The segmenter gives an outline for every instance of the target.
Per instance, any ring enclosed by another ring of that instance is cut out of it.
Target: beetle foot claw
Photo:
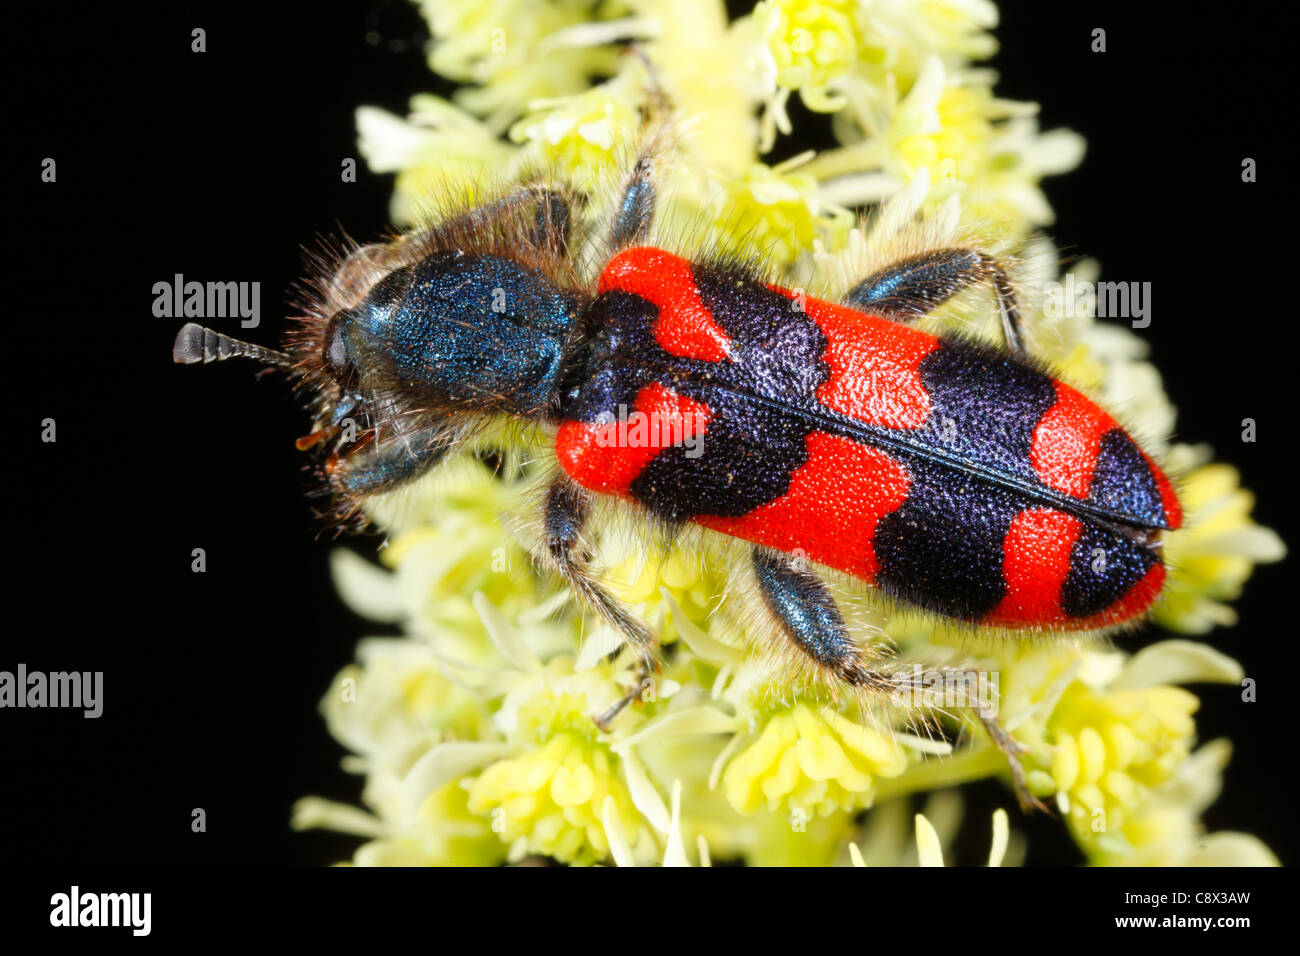
[[[1029,752],[1029,748],[1015,738],[994,718],[981,715],[980,720],[993,743],[1003,755],[1007,762],[1018,803],[1022,811],[1027,814],[1035,811],[1039,811],[1050,814],[1050,809],[1029,791],[1026,776],[1020,757]]]

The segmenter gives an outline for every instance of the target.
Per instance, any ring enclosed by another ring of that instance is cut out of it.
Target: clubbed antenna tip
[[[194,323],[187,323],[178,333],[173,346],[173,361],[179,364],[189,364],[218,362],[234,357],[244,357],[275,366],[288,367],[292,364],[291,358],[285,353],[235,339]]]

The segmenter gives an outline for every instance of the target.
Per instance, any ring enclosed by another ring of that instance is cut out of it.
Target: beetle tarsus
[[[641,695],[646,682],[656,666],[653,660],[643,658],[638,668],[634,683],[628,688],[620,699],[593,720],[602,732],[608,732],[610,725],[627,706]]]
[[[1027,752],[1027,748],[1013,737],[1000,723],[996,718],[980,713],[979,718],[990,739],[1007,761],[1012,780],[1013,789],[1022,812],[1027,813],[1038,811],[1051,814],[1049,808],[1034,796],[1029,790],[1024,769],[1019,757]]]

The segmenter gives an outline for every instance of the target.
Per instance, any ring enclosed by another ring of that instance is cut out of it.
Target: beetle
[[[283,352],[243,343],[190,323],[177,335],[173,359],[187,364],[242,355],[289,369],[310,401],[316,429],[298,445],[323,449],[325,479],[343,514],[355,514],[365,498],[401,487],[429,471],[482,423],[505,415],[551,429],[557,463],[542,505],[540,558],[635,648],[645,675],[657,666],[654,636],[592,573],[584,534],[597,495],[615,496],[669,531],[690,524],[749,543],[753,579],[778,633],[833,682],[865,693],[888,694],[914,680],[873,662],[880,656],[857,646],[817,565],[872,584],[895,602],[978,627],[1031,631],[1103,630],[1139,620],[1163,588],[1162,534],[1182,522],[1178,499],[1166,475],[1114,419],[1027,354],[1013,283],[1001,261],[975,248],[956,246],[910,255],[855,284],[839,303],[812,298],[763,280],[759,269],[733,260],[683,257],[649,243],[657,195],[653,154],[645,152],[632,167],[605,230],[598,279],[583,276],[574,235],[576,192],[537,180],[388,243],[360,246],[324,271]],[[997,299],[1002,345],[917,330],[913,321],[975,284],[988,284]],[[986,719],[995,741],[1008,753],[1021,802],[1028,802],[1011,737]],[[636,694],[636,687],[597,721],[605,727]]]

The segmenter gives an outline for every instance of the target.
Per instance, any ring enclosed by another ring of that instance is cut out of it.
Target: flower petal
[[[918,853],[919,865],[925,867],[944,867],[941,844],[935,829],[923,814],[918,813],[915,817],[916,840]]]
[[[1203,643],[1178,639],[1159,642],[1140,651],[1129,660],[1112,686],[1116,689],[1138,689],[1165,684],[1181,684],[1207,682],[1220,683],[1239,683],[1245,676],[1244,670],[1238,662]]]
[[[414,813],[426,797],[447,783],[505,756],[510,752],[510,746],[502,742],[454,741],[434,746],[416,762],[403,780],[402,787],[404,804],[408,812]]]

